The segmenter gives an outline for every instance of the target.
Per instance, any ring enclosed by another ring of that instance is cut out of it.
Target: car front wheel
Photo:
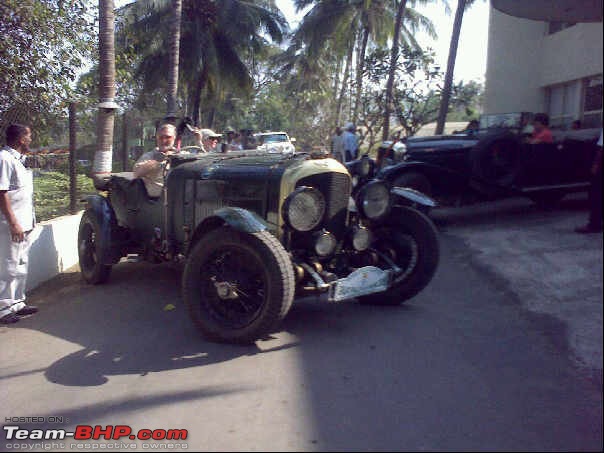
[[[439,244],[437,231],[432,221],[425,215],[415,209],[408,207],[403,207],[395,210],[396,214],[384,225],[376,231],[376,239],[372,247],[393,262],[402,270],[396,277],[392,285],[387,291],[359,298],[361,303],[385,305],[398,305],[413,297],[428,285],[435,273],[439,260]]]
[[[293,270],[289,256],[278,240],[268,232],[246,233],[240,232],[228,227],[221,227],[209,233],[194,246],[186,263],[182,281],[184,301],[195,324],[206,338],[213,341],[233,343],[250,343],[268,334],[285,316],[289,310],[293,301],[295,286]]]
[[[98,284],[106,282],[109,277],[111,270],[111,266],[103,264],[101,259],[105,245],[107,244],[103,244],[100,225],[93,213],[87,210],[83,214],[80,223],[78,234],[78,252],[80,269],[83,278],[87,283],[94,284]]]

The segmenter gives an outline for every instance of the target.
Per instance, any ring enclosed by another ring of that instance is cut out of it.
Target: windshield
[[[288,138],[286,134],[269,134],[265,135],[261,135],[258,137],[260,145],[261,144],[268,143],[283,142],[287,142]]]

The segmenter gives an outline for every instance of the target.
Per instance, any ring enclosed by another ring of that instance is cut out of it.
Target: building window
[[[602,115],[603,95],[602,86],[603,80],[601,74],[600,76],[592,77],[585,79],[584,84],[583,116],[582,127],[587,128],[594,128],[601,127],[602,123]]]
[[[575,81],[553,86],[548,89],[549,105],[548,111],[550,119],[550,127],[565,129],[570,126],[573,120],[577,119],[580,115],[581,85],[581,80]]]
[[[602,121],[602,75],[586,78],[548,87],[546,91],[548,102],[548,113],[550,117],[550,126],[554,128],[569,129],[573,121],[579,119],[583,128],[590,128],[601,127]]]
[[[570,22],[565,22],[556,21],[552,22],[549,22],[548,33],[549,34],[553,34],[570,27],[576,25],[576,23]]]

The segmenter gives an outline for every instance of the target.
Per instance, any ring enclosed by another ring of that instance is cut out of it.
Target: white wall
[[[541,75],[539,64],[541,49],[541,42],[546,31],[546,23],[509,16],[491,8],[489,26],[489,40],[487,52],[487,67],[485,85],[485,113],[500,113],[526,111],[542,111],[544,106],[543,96],[540,91]]]
[[[32,244],[29,257],[29,268],[27,282],[27,290],[34,288],[45,281],[55,276],[78,263],[77,240],[79,224],[82,213],[66,216],[39,223],[31,233]]]
[[[542,45],[543,50],[540,65],[541,69],[540,80],[542,86],[546,86],[599,74],[603,72],[603,30],[602,23],[582,23],[565,29],[561,31],[544,37]]]
[[[485,113],[500,113],[520,111],[547,111],[544,87],[603,73],[603,34],[602,23],[581,23],[550,35],[547,23],[509,16],[491,7],[485,88]]]

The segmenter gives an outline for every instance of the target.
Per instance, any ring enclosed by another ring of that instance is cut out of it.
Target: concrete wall
[[[489,35],[485,89],[485,113],[500,113],[520,111],[547,111],[544,87],[603,73],[603,34],[602,23],[581,23],[553,34],[548,34],[548,23],[519,18],[507,15],[491,8],[490,12]]]
[[[78,263],[77,240],[79,223],[82,213],[66,216],[39,223],[31,234],[32,244],[29,257],[29,269],[27,283],[27,290],[31,289]]]
[[[542,43],[543,50],[540,65],[541,72],[540,76],[541,86],[547,86],[603,73],[603,30],[602,23],[582,23],[544,37]]]
[[[525,111],[542,111],[544,107],[544,100],[540,88],[540,74],[539,63],[541,52],[541,43],[546,31],[546,23],[508,16],[491,7],[489,25],[489,40],[487,50],[487,65],[485,85],[485,96],[484,113],[501,113]]]

